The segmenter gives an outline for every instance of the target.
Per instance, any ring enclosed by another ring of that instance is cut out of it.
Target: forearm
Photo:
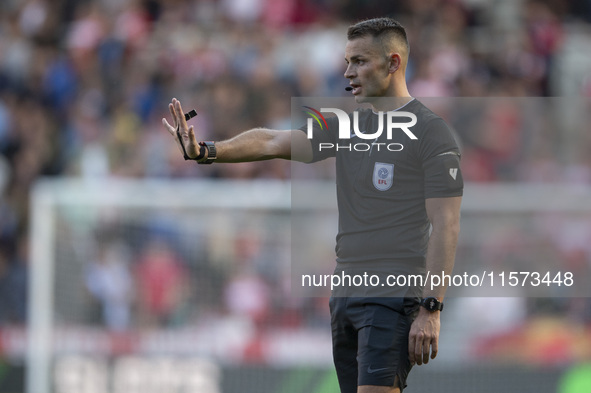
[[[455,261],[456,247],[459,231],[459,223],[455,224],[450,224],[443,228],[436,228],[434,227],[429,240],[426,258],[426,270],[433,275],[437,275],[441,277],[443,274],[447,275],[451,275]],[[443,300],[447,288],[445,280],[441,279],[441,286],[431,287],[430,283],[426,283],[423,293],[423,297],[437,297],[440,301]]]
[[[216,142],[217,158],[216,162],[228,163],[258,161],[276,158],[291,159],[291,150],[289,144],[289,131],[279,131],[262,128],[256,128],[244,132],[230,139],[222,141]]]
[[[441,204],[442,200],[427,202],[427,209],[433,228],[428,244],[426,259],[426,269],[433,275],[451,274],[454,265],[456,245],[459,233],[459,200],[454,200],[449,199]],[[431,311],[426,307],[420,307],[409,333],[409,359],[412,365],[416,364],[421,365],[429,362],[429,348],[431,348],[431,359],[435,358],[438,352],[438,344],[440,328],[440,317],[441,311]],[[431,288],[431,282],[426,282],[424,288],[422,298],[435,297],[442,303],[447,287],[443,285]]]
[[[441,285],[431,288],[431,282],[426,283],[423,293],[423,297],[436,297],[442,300],[445,295],[447,282],[443,279],[442,274],[451,275],[455,261],[456,247],[459,235],[460,227],[460,209],[461,197],[454,197],[428,201],[428,210],[433,228],[429,239],[426,257],[426,269],[430,274],[439,276]]]

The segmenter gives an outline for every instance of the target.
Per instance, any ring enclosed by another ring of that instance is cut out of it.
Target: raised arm
[[[290,130],[284,131],[261,128],[256,128],[244,132],[230,139],[215,143],[217,154],[216,162],[229,163],[267,160],[276,158],[289,159],[306,162],[312,161],[312,149],[305,133],[298,130]],[[180,101],[174,98],[168,106],[174,122],[172,126],[164,117],[161,121],[167,130],[174,138],[181,151],[183,150],[177,135],[177,126],[187,154],[192,160],[199,156],[200,152],[199,142],[196,138],[193,126],[188,127]],[[205,156],[200,160],[206,160],[208,150],[204,150]]]

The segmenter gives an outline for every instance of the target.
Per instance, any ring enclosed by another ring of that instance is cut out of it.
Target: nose
[[[350,79],[354,78],[355,77],[355,73],[353,65],[350,63],[349,63],[346,68],[344,75],[345,78]]]

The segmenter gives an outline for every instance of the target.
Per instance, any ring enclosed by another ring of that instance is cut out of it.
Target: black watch
[[[441,302],[435,297],[427,297],[422,299],[420,305],[427,309],[428,311],[433,312],[438,311],[442,311],[443,309],[444,304]]]
[[[216,160],[217,156],[217,152],[216,150],[215,143],[211,141],[206,141],[202,142],[199,142],[199,145],[203,148],[207,149],[207,157],[204,161],[199,161],[198,164],[211,164]]]

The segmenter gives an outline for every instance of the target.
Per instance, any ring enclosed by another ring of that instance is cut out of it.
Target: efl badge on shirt
[[[376,189],[383,191],[390,189],[393,183],[393,178],[394,164],[391,164],[376,162],[374,166],[373,177],[373,183]]]

